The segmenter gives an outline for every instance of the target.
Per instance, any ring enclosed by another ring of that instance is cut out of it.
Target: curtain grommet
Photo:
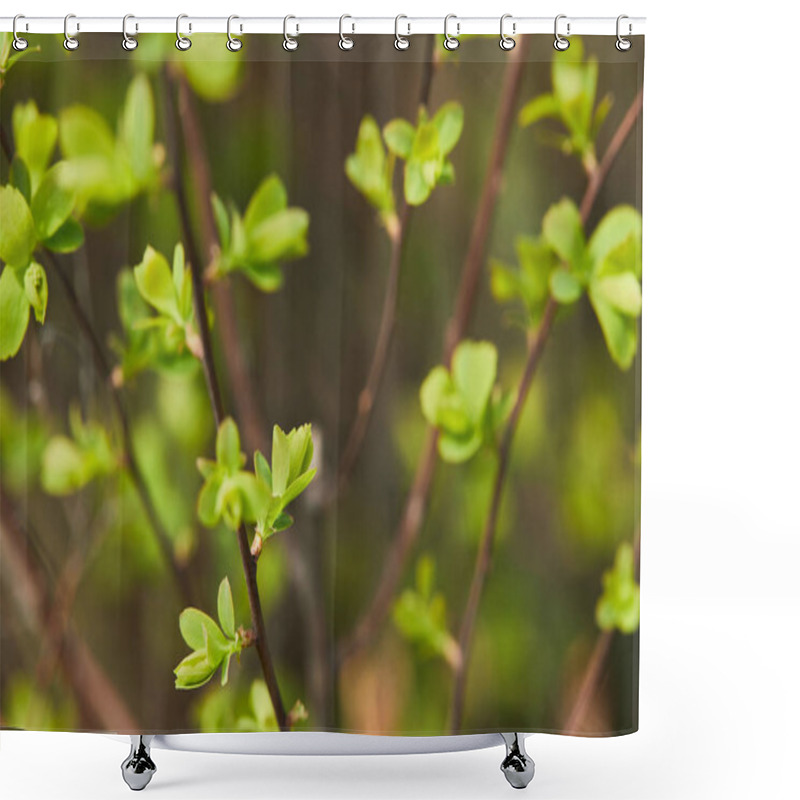
[[[513,15],[509,14],[503,14],[500,20],[500,34],[499,45],[500,49],[507,52],[513,50],[517,42],[510,36],[506,35],[504,29],[505,21],[508,19],[513,19]],[[512,20],[512,35],[516,33],[516,25]]]
[[[227,40],[226,47],[231,52],[237,52],[241,50],[243,46],[243,41],[233,35],[231,29],[232,21],[240,18],[236,15],[229,15],[227,22]],[[240,34],[242,31],[242,27],[240,24]]]
[[[448,14],[444,20],[444,36],[443,45],[446,50],[451,51],[455,51],[460,46],[460,42],[457,37],[460,31],[460,25],[456,14]],[[452,19],[456,19],[456,36],[451,36],[448,31],[449,21]]]
[[[401,19],[409,20],[408,19],[407,15],[402,14],[395,17],[395,38],[394,47],[399,51],[406,51],[410,46],[411,26],[407,21],[407,32],[405,36],[402,36],[399,32],[399,23]]]
[[[181,20],[188,19],[188,14],[179,14],[176,19],[176,40],[175,45],[178,50],[184,52],[190,49],[192,45],[191,39],[181,33],[180,24],[181,26]],[[188,33],[191,34],[192,29],[191,22],[189,22],[188,29]]]
[[[632,45],[631,40],[622,36],[621,31],[621,24],[622,20],[629,20],[628,15],[621,15],[617,18],[616,27],[616,34],[617,40],[615,44],[616,49],[621,52],[626,52],[631,49]],[[632,27],[629,21],[628,26],[628,35],[630,36],[632,31]]]
[[[70,51],[74,51],[79,47],[79,43],[78,39],[70,35],[68,28],[70,19],[76,19],[76,14],[67,14],[64,19],[64,40],[63,45],[66,50]],[[80,29],[79,23],[76,23],[76,34]]]
[[[562,19],[567,19],[567,15],[563,14],[560,14],[555,17],[554,26],[554,41],[553,45],[556,50],[560,52],[566,51],[570,45],[568,38],[566,38],[559,33],[559,21]],[[566,25],[566,36],[570,36],[570,22],[568,21]]]

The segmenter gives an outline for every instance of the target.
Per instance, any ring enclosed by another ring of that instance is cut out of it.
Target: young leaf
[[[229,474],[234,474],[238,471],[242,464],[239,433],[235,422],[227,417],[220,426],[216,440],[216,451],[217,463]]]
[[[366,115],[362,121],[358,133],[355,152],[346,158],[345,169],[347,176],[353,184],[379,211],[388,213],[394,211],[394,199],[391,189],[391,183],[386,171],[386,156],[379,127],[373,117]]]
[[[0,258],[8,265],[19,267],[27,266],[32,252],[36,243],[36,237],[33,220],[30,210],[23,196],[18,189],[11,186],[0,187],[0,240]]]
[[[582,223],[578,209],[572,200],[565,198],[549,208],[544,217],[542,225],[543,237],[558,255],[576,271],[581,271],[584,254],[585,243]]]
[[[35,191],[50,161],[58,135],[58,125],[55,118],[47,114],[40,114],[34,100],[15,105],[12,114],[12,126],[17,154],[26,166],[30,176],[31,191]]]
[[[0,277],[0,361],[4,361],[17,353],[23,341],[30,317],[30,305],[22,283],[14,268],[8,265],[3,268]]]
[[[43,246],[49,250],[60,253],[66,253],[73,252],[81,247],[84,241],[84,232],[82,226],[74,219],[70,217],[66,219],[62,225],[48,238],[42,242]]]
[[[153,169],[153,159],[152,154],[155,124],[154,102],[149,82],[143,73],[139,73],[133,79],[128,89],[122,114],[122,136],[134,176],[140,182],[148,178]]]
[[[464,120],[464,113],[463,108],[459,103],[452,101],[441,106],[432,119],[433,124],[438,132],[438,147],[443,156],[449,154],[455,147],[462,133]]]
[[[137,287],[145,300],[157,310],[182,326],[183,322],[178,305],[178,299],[170,267],[165,257],[148,245],[144,254],[142,262],[134,268],[133,272]]]
[[[577,279],[570,270],[560,267],[551,271],[550,278],[550,290],[554,299],[563,304],[569,304],[574,302],[579,299],[583,290],[581,283]]]
[[[35,224],[37,234],[39,239],[47,239],[58,231],[71,214],[75,205],[75,192],[69,185],[65,177],[68,168],[66,162],[59,162],[48,170],[44,175],[32,201],[31,210]]]
[[[175,689],[188,690],[199,688],[206,684],[213,676],[218,666],[209,661],[206,651],[202,650],[197,650],[184,658],[175,669],[174,673],[176,677]]]
[[[615,628],[625,634],[632,634],[639,628],[640,605],[640,592],[635,580],[635,569],[633,547],[626,543],[619,546],[615,559],[614,566],[603,574],[603,593],[596,606],[596,622],[601,629],[607,631]]]
[[[218,592],[218,616],[222,630],[228,638],[234,639],[235,634],[235,624],[233,600],[230,584],[227,576],[220,584]]]
[[[383,130],[383,136],[389,150],[401,158],[406,159],[410,157],[413,145],[415,133],[415,128],[411,123],[403,119],[395,119],[386,124]]]
[[[272,464],[272,490],[274,495],[280,497],[286,491],[290,470],[290,451],[289,440],[286,434],[276,424],[273,429]]]
[[[48,299],[48,285],[45,271],[41,265],[35,262],[31,262],[26,271],[24,277],[24,286],[26,296],[34,312],[36,318],[40,325],[44,323]]]
[[[225,637],[216,622],[209,616],[197,608],[190,607],[183,610],[179,617],[179,624],[181,635],[188,646],[195,650],[206,649],[211,643],[217,648],[225,649],[226,644]]]
[[[494,345],[488,342],[463,341],[454,351],[452,365],[452,375],[454,384],[461,396],[473,422],[479,423],[485,411],[495,382],[497,369],[497,351]]]
[[[287,194],[282,182],[276,175],[270,175],[262,181],[254,193],[248,205],[243,219],[245,231],[249,236],[257,229],[259,225],[270,217],[287,208],[288,202]]]

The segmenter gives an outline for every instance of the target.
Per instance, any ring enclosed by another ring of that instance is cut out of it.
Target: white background
[[[662,4],[570,1],[569,6],[508,0],[502,7],[474,0],[406,0],[400,5],[383,0],[347,0],[347,7],[303,0],[279,5],[237,0],[235,8],[204,0],[104,0],[20,0],[3,14],[160,15],[371,15],[534,15],[647,16],[644,179],[645,260],[642,566],[641,732],[611,741],[538,736],[528,740],[538,773],[527,794],[541,799],[760,798],[800,798],[797,760],[800,749],[800,588],[800,522],[798,516],[798,320],[800,316],[800,176],[797,115],[800,6],[787,3],[672,2]],[[501,749],[473,753],[408,757],[297,758],[209,756],[155,751],[159,771],[146,792],[154,798],[477,798],[510,797],[511,791],[499,771]],[[3,798],[127,798],[118,769],[128,747],[100,736],[4,733],[0,737],[0,793]]]

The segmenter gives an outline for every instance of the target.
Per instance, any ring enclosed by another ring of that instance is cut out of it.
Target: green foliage
[[[259,479],[269,489],[270,499],[257,519],[256,536],[263,540],[278,532],[286,529],[293,524],[293,518],[285,511],[286,507],[306,489],[316,475],[317,469],[311,466],[313,458],[313,439],[310,425],[307,424],[284,433],[276,424],[273,429],[272,462],[271,466],[261,452],[256,451],[254,459],[255,472]]]
[[[58,136],[58,124],[54,116],[40,113],[35,102],[31,100],[14,106],[12,114],[12,125],[16,150],[16,155],[27,168],[31,192],[35,192],[50,162]]]
[[[49,493],[55,495],[67,495],[76,492],[96,478],[111,474],[118,464],[118,459],[112,448],[108,433],[99,422],[84,422],[77,407],[73,407],[70,412],[70,422],[71,436],[57,435],[48,441],[42,457],[41,480],[43,488]]]
[[[445,598],[443,594],[434,590],[435,576],[435,566],[430,556],[422,556],[417,563],[415,587],[404,590],[395,603],[393,609],[393,618],[395,624],[404,637],[414,644],[424,657],[438,656],[443,658],[454,667],[459,661],[459,647],[447,627]]]
[[[226,418],[220,426],[216,439],[216,461],[198,458],[198,468],[205,480],[198,499],[197,511],[200,521],[208,527],[214,527],[222,521],[230,530],[237,530],[242,522],[256,522],[271,499],[267,486],[252,473],[242,469],[246,459],[241,452],[238,428],[232,419]]]
[[[447,102],[430,119],[425,108],[421,106],[416,126],[404,119],[391,120],[383,129],[383,137],[375,119],[367,114],[359,127],[355,152],[346,159],[345,172],[353,184],[379,212],[390,234],[397,228],[396,207],[392,184],[395,161],[398,157],[405,161],[404,174],[404,195],[408,205],[417,206],[425,202],[437,184],[453,183],[455,170],[448,157],[460,138],[463,126],[463,108],[457,102]]]
[[[638,338],[637,319],[641,312],[641,215],[632,206],[620,205],[611,210],[601,219],[587,244],[578,208],[571,199],[565,198],[549,208],[543,219],[541,237],[537,239],[523,238],[516,243],[520,266],[515,269],[495,261],[491,264],[492,293],[499,302],[521,300],[526,310],[526,324],[533,327],[540,317],[548,293],[563,306],[574,303],[586,292],[596,313],[611,357],[623,369],[629,368],[636,353]]]
[[[34,676],[22,673],[12,678],[5,685],[2,705],[4,726],[24,730],[74,730],[78,723],[79,717],[75,702],[69,696],[65,697],[61,687],[47,686],[44,690]]]
[[[34,52],[40,52],[41,48],[38,46],[33,46],[29,45],[25,50],[19,51],[15,50],[12,45],[13,41],[13,34],[10,32],[0,32],[0,89],[6,76],[6,75],[17,60]]]
[[[640,591],[635,579],[634,551],[630,544],[624,543],[618,549],[613,567],[603,574],[603,593],[596,606],[596,623],[604,632],[616,629],[625,634],[632,634],[639,628],[640,608]]]
[[[279,729],[274,710],[266,683],[262,679],[253,681],[249,695],[248,713],[239,717],[236,722],[236,730],[244,732],[278,731]]]
[[[183,246],[179,243],[175,247],[171,266],[163,255],[149,246],[145,250],[142,261],[131,270],[120,271],[117,284],[117,298],[120,320],[125,333],[124,343],[118,339],[111,342],[121,359],[116,380],[121,383],[145,369],[153,368],[170,372],[185,372],[195,368],[197,361],[202,355],[202,344],[195,327],[193,307],[193,292],[190,269],[185,263]]]
[[[552,92],[536,96],[522,108],[519,115],[519,125],[526,127],[547,118],[559,121],[566,128],[566,133],[549,132],[543,135],[545,141],[558,147],[566,154],[574,153],[581,157],[588,169],[596,163],[595,142],[598,133],[611,107],[611,95],[606,95],[595,107],[598,73],[598,64],[595,58],[584,59],[583,43],[579,38],[573,37],[569,48],[555,56],[552,63]]]
[[[283,285],[283,274],[279,262],[300,258],[308,252],[307,236],[309,217],[306,211],[297,207],[288,207],[287,193],[280,179],[275,175],[270,175],[262,181],[251,198],[243,218],[231,202],[227,208],[216,195],[212,195],[212,205],[220,242],[220,254],[211,271],[212,276],[240,271],[259,289],[266,292],[275,292]]]
[[[157,185],[160,167],[164,158],[163,146],[154,143],[155,113],[152,91],[146,76],[140,74],[135,77],[129,86],[120,115],[116,135],[102,116],[87,106],[75,105],[62,110],[59,115],[59,144],[67,163],[66,171],[70,186],[76,193],[78,215],[95,222],[105,220],[123,204]]]
[[[33,410],[17,406],[11,396],[4,388],[0,386],[0,473],[4,487],[13,492],[24,492],[33,481],[38,481],[41,465],[41,459],[47,440],[47,431],[38,414]]]
[[[495,346],[488,342],[463,341],[455,349],[450,372],[443,366],[436,366],[427,376],[420,389],[420,401],[423,414],[428,422],[439,430],[438,449],[443,460],[452,463],[464,462],[473,456],[485,442],[493,442],[496,431],[504,421],[510,409],[510,396],[502,393],[495,385],[497,370],[497,352]]]
[[[220,584],[218,592],[217,606],[219,625],[209,616],[194,607],[185,608],[178,619],[182,638],[193,651],[182,660],[174,670],[176,678],[174,686],[178,689],[196,689],[206,684],[221,666],[221,685],[226,685],[228,681],[230,662],[233,656],[239,654],[244,646],[240,633],[235,629],[233,598],[227,576]]]

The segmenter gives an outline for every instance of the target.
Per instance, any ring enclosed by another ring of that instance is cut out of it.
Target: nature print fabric
[[[0,36],[0,493],[0,725],[11,728],[167,732],[300,730],[417,735],[502,731],[621,734],[638,728],[640,390],[642,282],[641,153],[643,40],[618,53],[614,37],[571,38],[568,51],[554,51],[552,37],[524,36],[506,53],[493,37],[465,37],[456,52],[444,51],[440,37],[412,36],[409,50],[397,52],[390,37],[355,37],[355,48],[342,53],[335,37],[304,36],[296,52],[284,52],[280,37],[250,36],[239,53],[226,51],[224,35],[196,34],[190,51],[177,51],[173,36],[142,35],[135,53],[122,50],[118,35],[85,35],[73,53],[55,36],[31,36],[29,50],[20,55]]]

